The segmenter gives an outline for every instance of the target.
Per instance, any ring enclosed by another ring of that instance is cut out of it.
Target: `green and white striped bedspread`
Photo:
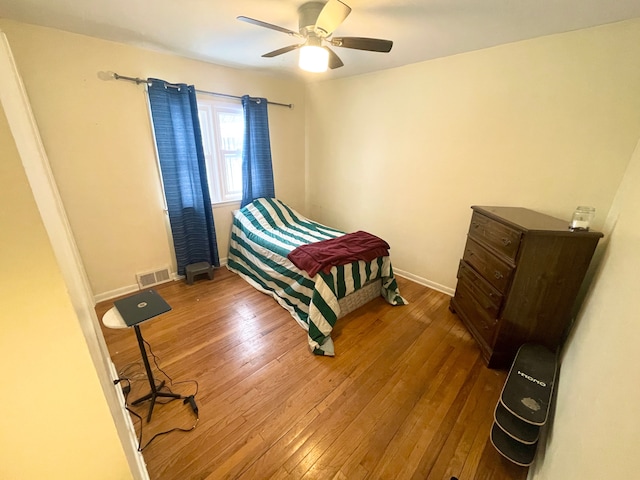
[[[313,353],[320,355],[334,355],[333,344],[330,335],[340,313],[338,301],[373,280],[382,279],[381,295],[392,305],[403,305],[407,303],[400,294],[393,272],[389,256],[379,257],[370,262],[359,261],[346,265],[332,267],[328,274],[321,272],[312,278],[304,271],[299,269],[287,258],[287,254],[300,245],[342,236],[344,232],[330,228],[309,220],[278,200],[261,198],[234,212],[227,267],[242,277],[255,288],[274,297],[308,333],[309,346]]]

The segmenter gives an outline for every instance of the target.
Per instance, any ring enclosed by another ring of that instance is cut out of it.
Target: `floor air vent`
[[[171,277],[168,268],[164,268],[159,270],[149,272],[141,273],[136,274],[138,284],[141,289],[144,288],[160,284],[171,280]]]

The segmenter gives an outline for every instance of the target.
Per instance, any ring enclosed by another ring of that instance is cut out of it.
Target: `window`
[[[208,181],[212,203],[218,203],[242,200],[242,151],[244,128],[244,119],[242,105],[236,102],[218,99],[198,98],[198,111],[201,128],[203,148],[206,160]]]

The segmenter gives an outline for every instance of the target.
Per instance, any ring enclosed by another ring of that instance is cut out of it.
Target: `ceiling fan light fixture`
[[[331,47],[343,47],[348,49],[388,53],[394,45],[392,41],[375,38],[357,37],[333,37],[334,30],[340,26],[351,12],[351,8],[341,0],[309,0],[302,4],[298,9],[298,19],[299,31],[295,32],[286,28],[244,16],[237,16],[238,20],[287,34],[304,40],[297,44],[291,45],[263,54],[262,57],[269,58],[275,57],[299,49],[299,67],[303,70],[316,73],[324,72],[328,69],[334,70],[345,65]]]
[[[300,48],[299,59],[299,67],[303,70],[315,73],[321,73],[327,71],[329,60],[329,54],[328,50],[320,46],[312,45],[306,45]]]

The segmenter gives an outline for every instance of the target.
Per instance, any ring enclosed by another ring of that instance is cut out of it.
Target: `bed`
[[[288,254],[299,246],[344,236],[344,232],[311,221],[277,199],[260,198],[234,212],[232,225],[227,268],[241,276],[255,288],[272,296],[308,333],[309,348],[315,355],[335,355],[331,332],[337,320],[362,304],[380,295],[391,305],[403,305],[408,302],[400,295],[388,255],[377,257],[370,261],[359,260],[345,265],[332,266],[311,276],[287,258]]]

